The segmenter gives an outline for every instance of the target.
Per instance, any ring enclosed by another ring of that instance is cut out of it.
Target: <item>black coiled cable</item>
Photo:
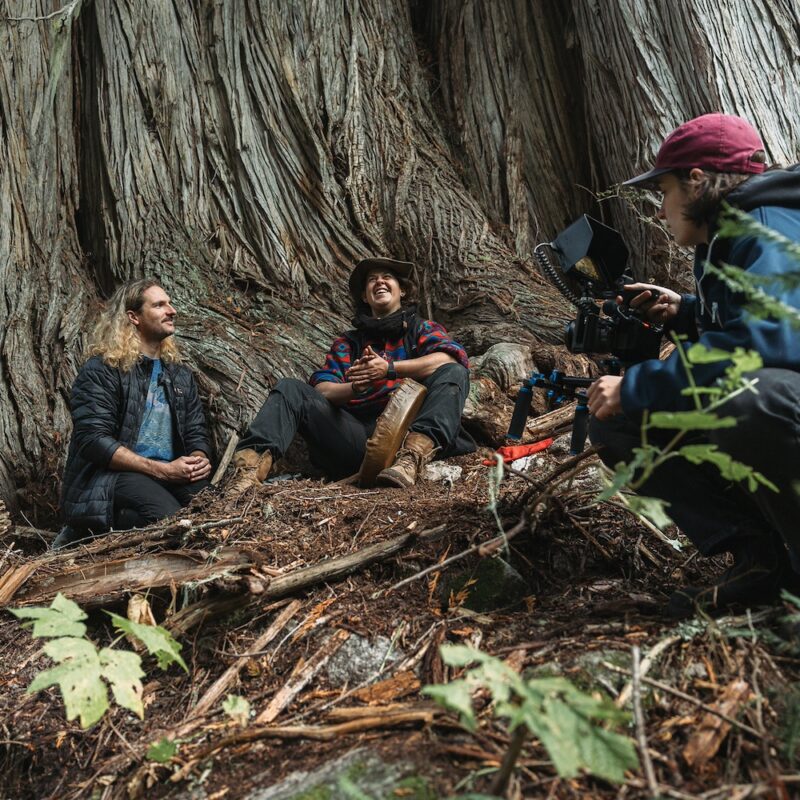
[[[545,251],[545,248],[552,249],[550,244],[546,243],[540,243],[534,250],[534,255],[544,276],[556,287],[569,302],[576,306],[581,306],[581,299],[567,284],[563,277],[553,264],[549,256]]]

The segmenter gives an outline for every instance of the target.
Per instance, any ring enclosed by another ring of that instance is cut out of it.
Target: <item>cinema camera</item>
[[[622,367],[659,356],[662,328],[647,322],[628,304],[640,291],[624,291],[622,286],[634,280],[625,270],[629,252],[618,231],[585,214],[548,243],[540,243],[533,252],[543,274],[577,310],[576,318],[566,325],[564,342],[570,353],[609,354],[610,358],[600,361],[607,374],[620,374]],[[534,373],[524,382],[518,396],[508,433],[508,438],[521,439],[535,388],[547,391],[548,408],[555,408],[573,399],[577,400],[571,447],[572,454],[582,452],[585,443],[588,421],[586,389],[594,379],[566,375],[558,370],[548,375]],[[615,301],[619,295],[624,299],[621,305]]]

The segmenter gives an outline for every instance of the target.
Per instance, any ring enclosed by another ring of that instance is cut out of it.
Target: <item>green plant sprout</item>
[[[35,638],[49,638],[43,652],[58,664],[38,674],[27,688],[27,693],[31,694],[54,685],[58,686],[63,697],[68,721],[79,718],[81,727],[86,729],[101,719],[109,707],[107,684],[111,689],[115,702],[143,719],[142,688],[141,679],[145,674],[141,667],[141,657],[135,652],[116,649],[112,646],[100,649],[86,637],[85,612],[74,602],[59,593],[49,607],[30,607],[8,610],[18,618],[29,621],[23,623]],[[160,667],[164,669],[177,662],[187,673],[188,669],[180,654],[181,645],[164,628],[136,623],[112,613],[111,618],[116,629],[137,639],[157,660]]]
[[[511,769],[526,736],[536,736],[547,751],[559,775],[566,778],[574,777],[584,771],[614,783],[624,782],[626,770],[636,770],[639,764],[634,742],[630,737],[615,732],[608,727],[628,723],[629,715],[619,709],[607,698],[598,693],[588,694],[581,691],[565,678],[555,677],[526,679],[501,660],[477,649],[462,645],[443,645],[440,650],[443,661],[451,667],[466,668],[462,677],[447,684],[425,686],[422,691],[445,707],[458,713],[464,726],[470,730],[476,730],[478,722],[473,706],[473,696],[477,689],[486,689],[492,697],[494,715],[507,720],[509,731],[514,733],[510,750],[518,743],[513,758],[507,760],[507,771]],[[501,794],[496,784],[492,789],[493,794]]]

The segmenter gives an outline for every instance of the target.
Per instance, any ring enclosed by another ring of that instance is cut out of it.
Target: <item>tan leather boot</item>
[[[263,454],[251,449],[244,449],[235,453],[233,457],[233,464],[235,471],[226,489],[226,493],[234,497],[241,496],[249,487],[259,485],[266,479],[272,466],[273,459],[270,451],[265,451]]]
[[[406,437],[403,446],[398,452],[393,464],[380,472],[377,478],[377,484],[384,486],[394,486],[402,488],[406,488],[414,485],[420,476],[425,466],[434,456],[436,449],[435,443],[428,437],[423,434],[413,432],[409,432]]]

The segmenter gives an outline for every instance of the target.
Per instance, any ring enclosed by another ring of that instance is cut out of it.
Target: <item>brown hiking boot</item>
[[[398,452],[393,464],[380,472],[377,477],[377,485],[405,488],[413,486],[420,476],[425,466],[432,458],[436,449],[435,443],[428,437],[423,434],[413,432],[409,432],[406,437],[403,446]]]
[[[235,471],[226,489],[227,495],[237,498],[252,486],[260,485],[266,479],[272,466],[273,458],[269,451],[265,451],[263,454],[251,449],[244,449],[235,453],[233,457],[233,464]]]

